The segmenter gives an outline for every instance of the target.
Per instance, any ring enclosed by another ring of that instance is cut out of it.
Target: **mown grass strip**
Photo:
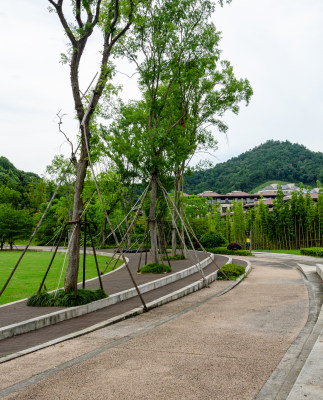
[[[0,305],[26,298],[35,293],[36,293],[52,256],[52,252],[40,252],[28,251],[24,257],[6,289],[0,298]],[[3,287],[10,273],[17,261],[21,253],[20,251],[0,251],[0,287]],[[56,289],[63,264],[65,255],[64,253],[57,253],[50,271],[45,282],[46,290],[49,291]],[[93,255],[87,255],[86,260],[86,279],[90,279],[96,277],[97,273]],[[97,256],[100,270],[102,271],[110,258],[102,256]],[[81,255],[80,266],[78,277],[78,281],[82,282],[82,271],[83,255]],[[67,257],[63,272],[60,287],[63,287],[64,281],[65,271],[68,259]],[[111,270],[114,263],[113,261],[106,272]],[[123,262],[119,261],[116,267],[119,267]]]

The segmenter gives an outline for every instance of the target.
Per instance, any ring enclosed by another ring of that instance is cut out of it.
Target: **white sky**
[[[228,143],[223,135],[218,135],[219,149],[214,155],[222,162],[270,139],[298,142],[315,151],[323,151],[322,129],[323,119],[323,0],[233,0],[231,4],[217,8],[214,18],[217,28],[223,33],[220,46],[223,51],[223,57],[232,63],[237,77],[249,79],[255,93],[248,108],[242,105],[239,115],[226,115],[225,120],[229,124]],[[69,137],[74,138],[77,131],[77,124],[73,117],[73,104],[69,82],[69,68],[59,63],[60,53],[65,52],[67,40],[64,36],[56,15],[47,11],[49,3],[45,0],[16,0],[2,2],[0,13],[1,60],[0,65],[0,155],[8,158],[17,168],[42,174],[55,155],[61,153],[69,156],[69,148],[62,135],[58,132],[56,114],[60,110],[67,114],[63,127]],[[99,57],[97,53],[100,35],[90,41],[92,47],[85,52],[81,74],[83,91],[87,87],[98,68]],[[136,81],[118,73],[118,81],[124,83],[124,96],[131,98],[136,96]],[[128,74],[129,68],[121,61],[116,69]]]

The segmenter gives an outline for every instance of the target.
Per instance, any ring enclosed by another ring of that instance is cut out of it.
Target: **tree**
[[[121,138],[124,152],[141,173],[142,178],[151,180],[151,199],[149,216],[151,245],[153,261],[158,263],[156,209],[158,181],[175,175],[175,204],[176,202],[180,175],[186,162],[200,146],[207,147],[214,145],[213,136],[206,126],[207,123],[225,130],[225,125],[215,115],[220,115],[228,108],[238,111],[238,101],[249,98],[252,92],[248,81],[237,81],[234,77],[231,66],[226,62],[220,64],[218,47],[219,35],[213,24],[208,22],[214,7],[213,2],[199,0],[179,1],[161,0],[152,0],[141,4],[136,23],[131,34],[124,38],[119,50],[131,61],[135,62],[139,73],[139,83],[142,95],[141,100],[120,107],[118,120],[111,125],[108,141],[115,142],[125,133],[125,139]],[[127,150],[126,142],[136,143],[136,150]],[[174,226],[176,223],[176,212],[174,212]]]
[[[8,204],[0,205],[0,228],[1,248],[2,250],[3,243],[7,241],[12,249],[15,240],[21,238],[25,238],[30,232],[32,228],[33,223],[31,218],[26,210],[16,210]]]
[[[87,152],[91,145],[91,123],[98,104],[107,84],[113,73],[113,68],[109,61],[114,47],[120,38],[127,32],[131,25],[135,6],[134,0],[127,0],[123,2],[116,0],[73,0],[69,13],[74,17],[74,23],[67,22],[63,8],[64,0],[48,0],[53,7],[69,40],[69,56],[63,55],[62,62],[69,62],[71,86],[77,118],[79,122],[80,132],[80,150],[77,157],[72,148],[72,156],[76,170],[76,178],[74,188],[73,211],[72,220],[77,221],[81,220],[83,206],[82,201],[82,192],[88,164]],[[84,96],[80,90],[79,69],[82,57],[89,38],[97,27],[101,28],[103,35],[102,55],[99,75],[90,96]],[[77,277],[79,258],[81,225],[76,223],[71,226],[74,231],[71,241],[69,259],[65,277],[64,291],[73,291],[77,283]]]
[[[0,186],[0,204],[10,204],[14,207],[17,208],[19,205],[22,199],[21,193],[18,191],[5,186]]]
[[[39,211],[42,203],[46,202],[46,184],[44,180],[45,179],[39,179],[33,178],[28,186],[28,190],[26,194],[26,198],[27,198],[29,203],[29,207],[33,213]]]

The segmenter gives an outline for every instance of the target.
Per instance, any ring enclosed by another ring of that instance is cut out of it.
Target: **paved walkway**
[[[277,257],[270,259],[263,257],[252,259],[253,269],[250,275],[232,291],[218,298],[217,282],[210,287],[129,320],[93,332],[89,334],[36,352],[0,365],[0,398],[13,399],[105,399],[219,399],[223,400],[272,399],[285,399],[297,378],[289,375],[292,366],[304,358],[302,340],[312,332],[308,327],[314,322],[314,315],[308,312],[313,302],[309,297],[310,289],[301,274],[296,269],[297,261]],[[275,368],[280,365],[280,374]],[[288,354],[293,346],[294,352]]]
[[[138,295],[120,303],[115,304],[97,311],[42,328],[38,330],[5,339],[0,340],[0,353],[1,357],[24,350],[25,349],[37,346],[65,335],[70,334],[126,312],[142,305]],[[3,327],[44,315],[63,309],[63,307],[27,307],[24,301],[0,307],[0,327]],[[112,273],[102,277],[103,286],[107,293],[111,294],[117,293],[134,287],[126,268],[121,268]],[[191,283],[201,279],[201,274],[198,272],[185,278],[143,294],[144,301],[147,303],[186,286]],[[157,279],[161,275],[151,274],[136,274],[140,255],[136,254],[126,254],[129,259],[129,267],[133,274],[137,284],[140,285]],[[191,253],[189,259],[171,262],[173,274],[197,263]],[[218,270],[215,265],[212,263],[203,269],[206,275]],[[219,267],[227,262],[228,258],[224,256],[216,256],[216,262]],[[86,288],[98,288],[98,280],[92,280],[86,284]],[[218,282],[219,291],[229,284],[228,282]],[[207,257],[202,253],[196,253],[201,261]],[[144,262],[144,257],[142,257],[141,266]],[[105,252],[111,252],[110,249]]]

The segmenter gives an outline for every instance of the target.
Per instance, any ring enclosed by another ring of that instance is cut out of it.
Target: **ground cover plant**
[[[0,298],[0,304],[3,304],[22,299],[36,293],[52,256],[51,252],[30,252],[26,253],[8,286]],[[0,286],[3,286],[20,255],[19,251],[4,251],[0,253]],[[46,290],[48,291],[56,289],[64,260],[65,254],[61,253],[57,253],[51,269],[45,282]],[[86,279],[97,277],[95,262],[93,256],[86,256]],[[109,258],[102,256],[97,256],[100,271],[103,270]],[[83,256],[81,256],[80,266],[78,278],[78,282],[82,281],[82,270]],[[62,275],[62,279],[60,285],[62,288],[65,270],[64,268]],[[107,272],[112,269],[114,262],[112,262]],[[122,261],[118,261],[117,267],[121,265]],[[66,259],[65,268],[67,263]]]
[[[323,248],[321,247],[313,247],[311,248],[301,248],[300,250],[300,254],[308,256],[319,257],[323,257]]]
[[[93,290],[85,289],[78,289],[76,299],[74,291],[70,292],[66,292],[63,290],[59,290],[56,292],[49,293],[47,292],[43,292],[30,296],[27,301],[27,306],[37,306],[46,307],[51,306],[70,307],[82,305],[108,297],[107,293],[100,289]]]
[[[240,276],[245,273],[245,267],[235,264],[227,264],[222,267],[221,266],[221,270],[227,275],[225,276],[219,272],[217,278],[217,280],[226,280],[226,276],[231,280],[235,280],[239,278],[239,276]]]
[[[161,260],[163,260],[167,261],[167,257],[168,259],[168,260],[172,261],[183,260],[185,259],[185,256],[182,254],[178,254],[174,256],[168,255],[168,257],[165,256],[165,255],[161,257]]]
[[[165,264],[165,265],[154,263],[150,263],[141,267],[139,270],[140,273],[149,273],[160,274],[168,272],[171,272],[172,270],[170,266]]]
[[[206,248],[207,251],[212,253],[219,254],[233,255],[244,256],[253,256],[251,255],[249,250],[229,250],[225,247],[216,247],[212,248]]]

